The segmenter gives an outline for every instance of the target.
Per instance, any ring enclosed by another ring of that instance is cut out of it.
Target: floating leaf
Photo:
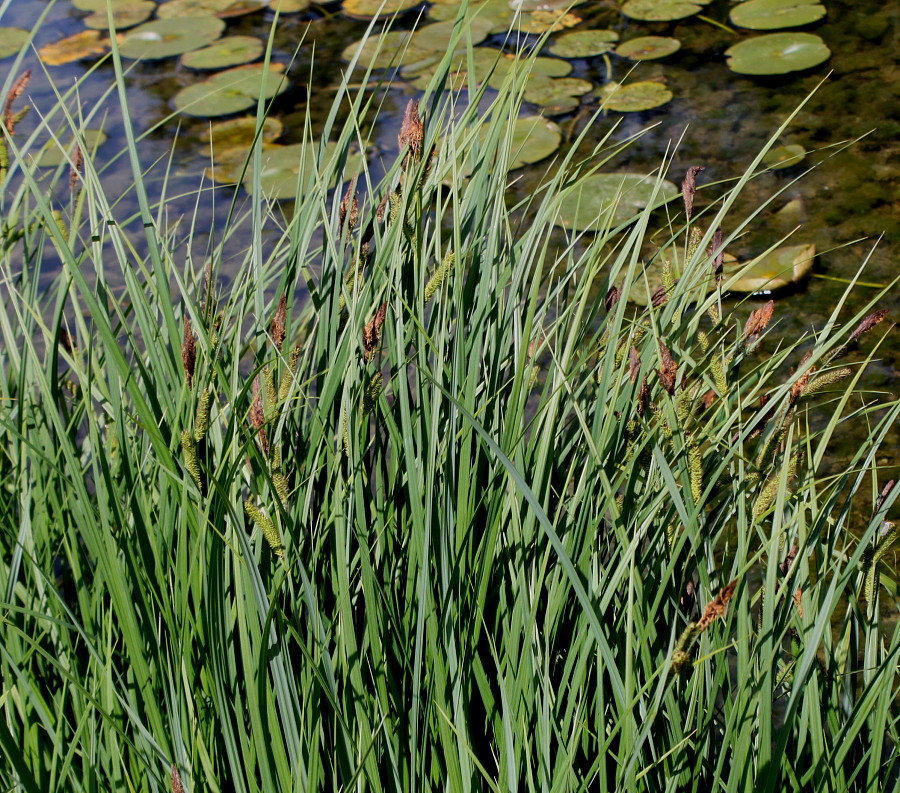
[[[537,77],[528,81],[524,97],[526,101],[541,105],[552,106],[561,102],[565,104],[570,99],[585,94],[593,87],[591,82],[583,79],[569,77],[557,78]],[[577,98],[574,102],[574,107],[579,104]]]
[[[630,0],[621,7],[622,13],[631,18],[647,21],[667,21],[679,19],[691,16],[699,12],[711,0]]]
[[[562,13],[558,11],[536,10],[527,14],[522,14],[519,19],[518,28],[521,32],[539,35],[546,32],[560,30],[573,27],[580,23],[583,19],[578,15],[570,12]]]
[[[344,14],[351,17],[361,19],[370,19],[382,16],[389,16],[406,11],[420,4],[421,0],[343,0],[341,8]]]
[[[808,33],[794,32],[763,35],[743,41],[729,48],[725,53],[728,59],[728,67],[737,73],[753,75],[767,75],[780,74],[807,69],[826,61],[832,53],[820,37]]]
[[[670,182],[663,180],[657,189],[656,176],[633,174],[596,174],[585,179],[575,188],[566,194],[560,205],[557,223],[566,228],[578,231],[589,230],[595,231],[608,223],[613,227],[629,219],[653,202],[654,207],[680,195],[678,188]]]
[[[61,65],[85,58],[105,53],[109,47],[109,40],[101,35],[100,31],[94,30],[87,30],[40,48],[38,54],[42,62],[49,65]]]
[[[200,70],[217,69],[249,63],[261,56],[265,48],[265,44],[261,39],[251,36],[240,35],[225,37],[214,42],[210,45],[201,49],[185,53],[182,57],[182,63],[187,67]]]
[[[463,53],[459,53],[451,65],[456,68],[450,71],[448,83],[458,89],[465,87],[469,80],[478,85],[486,82],[491,88],[499,89],[509,74],[516,69],[524,69],[523,59],[511,54],[506,54],[490,47],[479,47],[472,51],[471,74],[467,71],[470,65],[467,57]],[[557,58],[537,57],[530,61],[529,80],[545,77],[564,77],[573,69],[569,62]],[[416,78],[410,82],[417,87],[424,88],[435,73],[436,63],[431,63],[427,67],[415,69]],[[402,71],[407,76],[407,68]]]
[[[157,15],[158,19],[170,19],[207,16],[212,15],[222,18],[229,18],[266,9],[268,5],[266,0],[169,0],[158,6]]]
[[[756,30],[766,30],[800,26],[815,22],[826,15],[826,8],[817,0],[750,0],[733,7],[730,16],[732,23],[738,26]]]
[[[799,282],[811,272],[817,247],[813,244],[801,244],[777,249],[752,261],[747,265],[738,265],[732,268],[726,268],[726,276],[739,273],[740,277],[728,287],[730,291],[745,293],[769,293]]]
[[[629,40],[619,45],[615,51],[617,55],[634,60],[649,60],[662,58],[672,54],[680,49],[681,43],[678,39],[654,36],[646,36]]]
[[[211,117],[227,115],[245,110],[257,104],[259,98],[270,99],[286,90],[288,82],[281,73],[283,69],[283,64],[270,64],[267,71],[262,63],[235,68],[216,74],[204,81],[184,88],[176,94],[173,101],[176,109],[187,115],[202,117]]]
[[[213,15],[195,17],[160,19],[144,24],[127,32],[120,37],[119,50],[123,57],[148,60],[168,58],[206,46],[219,37],[225,26],[224,22]]]
[[[39,153],[36,165],[40,167],[56,167],[69,161],[65,155],[72,156],[76,140],[70,138],[61,148],[59,143],[52,140],[44,144]],[[85,129],[81,132],[86,152],[91,152],[103,144],[109,138],[104,131],[97,129]]]
[[[619,38],[619,34],[611,30],[582,30],[566,32],[558,36],[548,49],[551,53],[562,58],[586,58],[596,56],[612,50],[615,43]]]
[[[468,5],[469,18],[487,21],[491,24],[491,33],[501,33],[507,31],[515,13],[507,0],[472,0]],[[432,0],[428,13],[429,18],[444,21],[451,21],[456,18],[459,8],[459,0]]]
[[[139,24],[150,18],[157,6],[149,0],[130,0],[125,3],[112,5],[112,20],[116,29],[125,29]],[[109,16],[105,6],[102,6],[84,19],[85,26],[92,29],[105,30],[109,29]]]
[[[257,127],[255,117],[243,117],[215,123],[201,135],[201,139],[209,143],[214,152],[218,152],[240,148],[247,149],[254,143]],[[283,123],[276,118],[269,116],[263,120],[260,136],[263,144],[270,143],[283,134]]]
[[[672,93],[664,84],[654,81],[641,81],[625,85],[612,82],[603,86],[598,93],[605,109],[621,112],[636,112],[651,109],[662,105],[670,101],[673,97]]]
[[[768,151],[762,160],[763,164],[772,169],[780,169],[789,167],[798,163],[805,157],[806,153],[804,147],[798,144],[791,144],[774,148]]]
[[[311,0],[269,0],[269,6],[271,10],[279,12],[283,14],[297,13],[305,10],[309,7]]]
[[[11,27],[0,27],[0,58],[5,58],[18,53],[28,41],[30,33],[23,29]]]

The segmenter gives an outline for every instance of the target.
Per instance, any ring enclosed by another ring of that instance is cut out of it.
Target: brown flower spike
[[[398,138],[398,146],[401,153],[408,147],[408,151],[403,163],[404,170],[410,157],[417,160],[421,157],[424,135],[424,126],[419,114],[419,102],[415,99],[410,99],[406,107]]]
[[[705,169],[705,166],[690,166],[687,171],[681,187],[687,219],[690,220],[692,216],[694,195],[696,191],[696,175],[701,171]]]
[[[4,104],[3,113],[3,123],[10,135],[14,133],[15,119],[12,110],[12,106],[25,90],[31,78],[31,70],[27,68],[16,80],[13,84],[8,93]]]
[[[670,395],[674,394],[677,371],[677,365],[672,358],[668,349],[662,341],[658,342],[660,357],[660,362],[661,366],[657,373],[661,383],[666,392]]]
[[[701,617],[697,624],[697,632],[701,633],[706,630],[713,621],[720,617],[724,616],[728,603],[732,596],[737,586],[737,578],[720,589],[715,598],[707,604]]]
[[[365,357],[367,361],[371,360],[381,339],[381,330],[386,317],[386,302],[381,304],[373,317],[363,328],[362,339]]]
[[[751,339],[756,337],[767,327],[771,320],[774,312],[774,301],[770,300],[761,307],[753,311],[745,324],[743,331],[743,339]]]
[[[187,314],[183,314],[183,339],[181,352],[183,367],[188,388],[191,389],[195,368],[196,354],[195,341]]]
[[[279,352],[281,351],[285,337],[286,317],[286,295],[282,294],[270,326],[270,334],[274,345]]]

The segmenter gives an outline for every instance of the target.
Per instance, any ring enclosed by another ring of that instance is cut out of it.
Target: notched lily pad
[[[118,31],[140,24],[150,18],[157,6],[149,0],[130,0],[125,3],[112,5],[112,18],[113,24]],[[110,26],[106,6],[102,5],[83,20],[87,28],[102,30],[108,30]]]
[[[650,60],[662,58],[672,54],[680,49],[681,43],[678,39],[654,36],[646,36],[629,40],[619,45],[614,52],[618,55],[633,60]]]
[[[556,78],[536,77],[528,81],[524,97],[526,101],[545,106],[554,107],[562,105],[578,106],[579,102],[576,98],[590,91],[593,85],[590,81],[571,77]]]
[[[0,27],[0,58],[5,58],[18,53],[29,40],[29,32],[23,29],[12,27]]]
[[[206,46],[218,38],[224,29],[226,22],[214,16],[207,15],[184,18],[169,18],[159,19],[142,25],[129,31],[121,36],[119,42],[120,52],[125,58],[151,60],[162,59],[179,55]]]
[[[560,34],[548,48],[552,54],[562,58],[586,58],[596,56],[611,51],[620,37],[616,31],[608,30],[579,30]]]
[[[749,0],[733,7],[730,16],[732,23],[741,27],[757,30],[767,30],[801,26],[817,21],[826,15],[826,8],[817,0]]]
[[[728,59],[727,66],[737,73],[752,75],[772,75],[804,70],[818,65],[830,58],[831,52],[820,37],[809,33],[794,32],[763,35],[743,41],[729,48],[725,53]]]
[[[103,54],[108,50],[110,41],[97,30],[85,30],[56,42],[42,47],[37,51],[41,61],[48,65],[60,65]]]
[[[769,293],[800,282],[812,271],[816,249],[815,244],[801,244],[777,249],[752,261],[747,265],[738,265],[725,271],[727,277],[740,272],[740,277],[728,286],[730,291],[745,293]]]
[[[612,228],[628,220],[649,205],[657,207],[680,195],[678,188],[671,182],[662,179],[657,189],[657,180],[655,176],[636,174],[596,174],[585,179],[565,196],[561,202],[557,223],[565,228],[577,231],[595,231],[609,223]]]
[[[266,72],[264,64],[253,64],[221,72],[199,83],[186,87],[176,94],[173,101],[176,109],[185,114],[200,117],[212,117],[228,115],[245,110],[256,105],[258,99],[270,99],[285,91],[289,84],[282,74],[283,64],[271,64]]]
[[[248,116],[214,123],[201,136],[202,140],[209,143],[214,152],[218,152],[241,148],[248,149],[254,142],[257,128],[255,117]],[[270,116],[263,120],[260,135],[263,144],[271,143],[283,134],[283,124],[279,119]]]
[[[348,16],[360,19],[371,19],[383,16],[389,16],[409,10],[420,4],[422,0],[343,0],[341,7],[342,12]]]
[[[762,161],[764,165],[775,170],[789,167],[798,163],[803,160],[806,155],[804,147],[798,144],[791,144],[783,146],[775,147],[767,152]]]
[[[689,17],[699,12],[711,0],[629,0],[621,8],[622,13],[633,19],[648,21],[669,21]]]
[[[188,67],[199,70],[214,70],[248,63],[255,60],[261,56],[265,49],[265,45],[262,40],[252,36],[237,35],[222,38],[201,49],[185,53],[182,57],[182,64]]]
[[[663,84],[655,81],[640,81],[626,85],[611,82],[601,87],[597,94],[605,109],[620,112],[638,112],[658,107],[670,101],[673,97],[673,93]]]
[[[40,167],[56,167],[68,161],[66,155],[72,156],[75,145],[74,139],[70,138],[62,147],[56,142],[50,139],[40,150],[36,164]],[[86,152],[91,152],[107,141],[108,137],[106,133],[98,129],[86,129],[81,132]]]
[[[582,21],[582,17],[574,13],[539,9],[526,14],[524,12],[519,19],[518,28],[521,32],[539,35],[549,31],[556,31],[574,27]]]
[[[156,16],[160,19],[170,19],[196,17],[212,15],[222,18],[234,17],[266,9],[268,5],[266,0],[169,0],[159,5]]]

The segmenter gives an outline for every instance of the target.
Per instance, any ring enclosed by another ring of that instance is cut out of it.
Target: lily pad
[[[541,9],[520,15],[518,22],[518,31],[538,35],[550,31],[562,30],[574,27],[582,21],[582,17],[575,13]]]
[[[731,269],[731,275],[739,273],[740,277],[728,287],[730,291],[745,293],[769,293],[800,282],[812,271],[816,249],[815,244],[801,244],[777,249],[752,261],[747,265],[737,265]],[[726,278],[729,274],[729,268],[725,268]]]
[[[204,81],[184,88],[176,94],[173,101],[176,109],[187,115],[202,117],[214,117],[236,113],[256,105],[259,98],[270,99],[286,90],[289,82],[282,76],[283,64],[271,64],[266,72],[263,64],[253,64],[232,69],[216,74]]]
[[[209,143],[214,152],[218,152],[240,148],[248,149],[254,142],[257,127],[255,117],[248,116],[215,123],[201,135],[201,139]],[[283,134],[283,124],[279,119],[270,116],[263,120],[260,136],[264,145],[271,143]]]
[[[524,116],[516,119],[513,123],[510,145],[509,164],[510,171],[541,161],[555,152],[560,146],[562,139],[562,132],[558,125],[540,116]],[[483,139],[487,136],[488,132],[486,128],[480,135]]]
[[[182,64],[188,67],[199,70],[212,70],[249,63],[260,57],[265,49],[265,44],[261,39],[251,36],[237,35],[222,38],[201,49],[185,53],[182,57]]]
[[[487,21],[491,24],[491,33],[502,33],[507,31],[515,13],[508,0],[472,0],[468,5],[469,18]],[[442,21],[455,19],[459,9],[459,0],[432,0],[427,13],[429,18]]]
[[[273,145],[262,148],[259,182],[263,194],[272,200],[295,199],[298,185],[302,188],[303,184],[316,169],[318,143],[300,143],[289,145]],[[229,149],[215,157],[214,167],[207,172],[217,181],[235,183],[244,174],[243,186],[251,193],[255,190],[251,164],[244,168],[251,154],[247,148]],[[348,177],[361,169],[363,159],[361,154],[350,152],[344,168],[344,176]],[[328,143],[325,148],[323,162],[328,162],[336,150],[336,144]]]
[[[762,161],[769,168],[775,170],[789,167],[798,163],[806,157],[806,152],[803,146],[796,144],[790,144],[771,149],[767,152]]]
[[[771,75],[803,70],[819,65],[830,57],[831,52],[820,37],[808,33],[794,32],[763,35],[743,41],[729,48],[725,53],[728,59],[727,66],[737,73],[753,75]]]
[[[214,16],[207,15],[182,18],[159,19],[139,26],[122,35],[119,45],[120,52],[125,58],[151,60],[162,59],[179,55],[206,46],[219,37],[224,29],[225,22]]]
[[[75,140],[70,138],[62,147],[55,141],[48,141],[40,150],[36,164],[40,167],[56,167],[68,161],[66,157],[67,153],[71,158],[75,144]],[[103,144],[108,138],[106,133],[98,129],[84,129],[82,134],[85,150],[91,152]]]
[[[97,30],[85,30],[56,42],[42,47],[37,51],[41,61],[48,65],[60,65],[102,54],[108,50],[110,41]]]
[[[477,85],[485,83],[495,89],[499,89],[509,74],[516,69],[524,69],[523,60],[516,55],[503,53],[496,49],[485,47],[479,47],[472,50],[471,75],[468,71],[470,64],[465,54],[460,53],[452,65],[456,68],[449,73],[448,83],[456,89],[464,88],[470,80]],[[564,77],[571,72],[572,66],[569,62],[556,58],[538,57],[530,61],[529,80],[551,77]],[[425,88],[435,72],[437,63],[433,62],[426,67],[415,69],[415,79],[411,80],[412,84],[419,88]],[[404,68],[404,76],[408,75],[408,70]]]
[[[655,81],[641,81],[624,85],[613,82],[603,86],[598,93],[605,109],[621,112],[639,112],[660,106],[670,101],[673,97],[673,93],[663,84]]]
[[[621,8],[622,13],[633,19],[648,21],[669,21],[689,17],[699,12],[711,0],[629,0]]]
[[[817,0],[749,0],[732,8],[730,16],[732,23],[738,26],[756,30],[766,30],[793,27],[809,24],[818,20],[826,15],[826,8]]]
[[[653,207],[658,206],[680,195],[678,188],[669,181],[662,180],[657,191],[656,176],[636,174],[596,174],[585,179],[565,196],[560,205],[557,224],[576,231],[595,231],[609,223],[613,227],[628,220],[653,202]]]
[[[29,32],[23,29],[11,27],[0,27],[0,58],[5,58],[18,53],[29,40]]]
[[[525,100],[535,104],[547,106],[556,106],[561,103],[576,106],[580,103],[575,97],[581,96],[591,90],[593,86],[591,82],[583,79],[570,77],[557,78],[537,77],[528,81],[524,96]]]
[[[678,39],[654,36],[646,36],[629,40],[619,45],[614,52],[618,55],[633,60],[650,60],[662,58],[672,54],[680,49],[681,43]]]
[[[359,19],[371,19],[382,16],[391,16],[411,9],[420,4],[422,0],[342,0],[341,9],[345,15]]]
[[[581,30],[567,32],[558,36],[548,49],[551,53],[562,58],[588,58],[611,51],[619,38],[619,34],[611,30]]]
[[[149,0],[130,0],[126,3],[112,5],[112,19],[114,27],[119,30],[128,28],[140,24],[150,18],[157,6]],[[83,20],[86,27],[101,30],[107,30],[110,26],[108,13],[104,5]]]
[[[207,16],[212,15],[222,18],[234,17],[266,9],[268,5],[266,0],[168,0],[157,7],[157,15],[158,19],[171,19]]]
[[[273,11],[277,11],[282,14],[298,13],[305,10],[309,7],[311,0],[269,0],[269,8]]]

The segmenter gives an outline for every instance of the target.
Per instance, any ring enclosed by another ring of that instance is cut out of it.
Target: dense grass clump
[[[894,576],[880,561],[897,534],[890,521],[898,495],[879,474],[880,445],[898,414],[898,403],[858,392],[859,377],[877,348],[877,303],[852,314],[842,305],[808,338],[778,341],[778,303],[736,306],[724,298],[731,275],[718,275],[718,253],[753,221],[731,217],[731,207],[763,156],[701,213],[674,202],[591,236],[564,235],[552,225],[563,198],[623,146],[600,141],[584,162],[562,157],[524,205],[507,206],[510,121],[517,116],[526,74],[513,72],[499,95],[462,105],[438,87],[407,111],[394,163],[376,184],[366,172],[342,190],[346,153],[377,120],[376,93],[341,91],[320,140],[333,139],[288,217],[255,193],[243,215],[235,205],[202,262],[144,185],[138,142],[127,126],[140,217],[121,218],[92,156],[61,169],[54,187],[37,181],[23,136],[4,134],[9,160],[3,190],[0,380],[0,589],[0,740],[2,789],[94,791],[868,790],[896,786],[898,632],[882,622],[884,599],[895,596]],[[643,274],[651,228],[664,256],[684,259],[646,309],[626,299]],[[868,426],[866,441],[838,471],[822,468],[830,442],[848,421]],[[231,289],[217,287],[225,253],[237,246],[243,258]],[[114,51],[118,96],[128,118],[120,64]],[[143,223],[146,238],[133,245],[125,231]]]

